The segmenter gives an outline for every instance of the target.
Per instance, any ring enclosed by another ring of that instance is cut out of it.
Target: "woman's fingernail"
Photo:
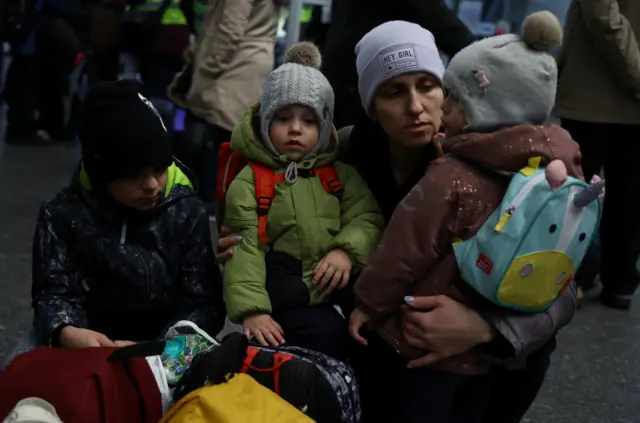
[[[408,363],[406,367],[409,369],[412,369],[413,367],[409,364]]]
[[[241,242],[243,238],[242,236],[236,236],[235,239],[237,242]]]
[[[412,296],[405,296],[404,299],[405,302],[408,303],[412,302],[414,301],[414,297]]]
[[[233,250],[234,249],[230,248],[226,250],[226,253],[231,254],[229,255],[233,255]]]

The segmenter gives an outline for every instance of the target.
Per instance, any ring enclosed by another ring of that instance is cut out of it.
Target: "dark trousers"
[[[8,117],[7,138],[11,140],[32,137],[39,128],[47,131],[53,138],[62,139],[70,138],[67,127],[64,102],[69,86],[68,77],[72,70],[75,55],[80,49],[80,41],[74,29],[64,20],[54,17],[43,17],[36,36],[37,54],[27,56],[14,56],[8,71],[4,97],[8,107]]]
[[[600,273],[604,295],[630,295],[634,293],[640,281],[640,276],[637,269],[637,262],[640,255],[640,225],[634,200],[640,190],[640,175],[637,171],[640,167],[640,125],[599,124],[569,120],[562,120],[563,127],[569,131],[576,142],[580,145],[582,153],[582,165],[587,181],[604,167],[606,183],[606,193],[600,229],[600,240],[602,251]]]
[[[9,141],[34,135],[37,130],[36,116],[35,113],[38,101],[38,58],[34,55],[25,56],[18,55],[13,56],[7,72],[4,88],[3,97],[7,105],[7,130],[6,134]]]
[[[551,354],[555,349],[555,338],[528,358],[526,369],[511,371],[496,366],[488,374],[480,376],[464,376],[443,372],[430,368],[408,369],[405,362],[386,343],[374,336],[369,336],[370,346],[357,349],[352,361],[359,383],[363,416],[363,423],[387,422],[391,421],[425,423],[519,423],[539,392],[549,367]]]
[[[556,348],[556,341],[555,336],[539,350],[528,357],[526,367],[520,370],[506,370],[502,368],[494,368],[491,373],[491,392],[483,414],[482,423],[516,423],[521,422],[524,416],[536,398],[542,386],[551,362],[551,356]]]
[[[40,100],[38,109],[40,113],[40,127],[48,132],[55,139],[71,139],[72,135],[67,130],[65,99],[69,93],[69,76],[73,70],[73,66],[76,55],[83,47],[80,39],[74,28],[65,20],[55,17],[47,17],[41,24],[38,35],[38,64],[40,71]]]
[[[88,79],[88,86],[91,87],[97,83],[104,81],[117,81],[120,68],[119,56],[120,52],[117,46],[109,46],[103,47],[99,46],[95,46],[89,54],[86,66],[86,72]]]
[[[157,98],[168,99],[167,92],[167,88],[172,82],[175,76],[183,67],[183,63],[172,58],[167,58],[160,56],[148,54],[140,57],[140,75],[148,95]]]
[[[350,342],[346,319],[330,304],[321,305],[274,313],[273,317],[280,325],[284,332],[284,337],[287,344],[304,348],[319,352],[340,360],[347,360]]]
[[[218,152],[221,143],[230,141],[231,133],[222,128],[212,125],[197,117],[189,113],[185,120],[185,130],[181,137],[183,145],[179,148],[182,150],[179,154],[185,162],[195,173],[199,184],[199,194],[201,199],[207,204],[211,204],[215,203],[217,180]]]
[[[587,251],[585,256],[575,274],[575,280],[576,284],[586,290],[588,290],[594,287],[596,282],[596,278],[599,272],[602,251],[601,250],[600,237],[599,233],[596,233],[592,242]]]
[[[160,114],[168,130],[173,132],[174,126],[174,107],[173,102],[167,97],[167,89],[172,82],[177,72],[181,70],[183,63],[171,58],[167,58],[156,55],[147,54],[140,57],[140,75],[146,92],[150,100],[154,105]]]
[[[477,423],[481,422],[483,410],[490,392],[488,375],[474,376],[460,375],[443,372],[429,367],[413,369],[405,368],[399,370],[399,376],[397,384],[394,388],[398,403],[401,404],[396,420],[409,423]]]

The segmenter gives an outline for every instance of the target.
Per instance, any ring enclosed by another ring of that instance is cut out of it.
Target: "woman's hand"
[[[116,343],[109,339],[108,337],[101,333],[87,329],[79,328],[71,326],[66,326],[61,331],[59,337],[59,343],[61,347],[72,349],[96,347],[113,347],[117,346]]]
[[[228,227],[222,226],[220,230],[218,240],[217,247],[216,262],[223,264],[231,258],[233,254],[233,247],[237,246],[242,240],[242,236],[238,235],[237,231]]]
[[[368,343],[367,339],[363,337],[360,333],[361,328],[371,319],[365,312],[358,308],[357,308],[352,311],[349,320],[349,332],[353,339],[360,344],[366,346]]]
[[[429,351],[425,356],[409,363],[410,367],[421,367],[434,364],[444,359],[464,353],[481,344],[490,342],[496,336],[490,325],[477,313],[464,305],[444,295],[429,297],[405,297],[406,306],[403,306],[403,334],[410,345],[417,349]]]
[[[312,283],[318,285],[318,289],[328,295],[336,289],[342,289],[348,284],[352,265],[350,258],[342,249],[336,249],[329,252],[318,264],[314,270],[314,277]]]
[[[247,338],[255,337],[260,344],[264,346],[273,346],[275,347],[285,343],[283,330],[280,326],[269,314],[262,313],[248,316],[243,319],[243,331]]]

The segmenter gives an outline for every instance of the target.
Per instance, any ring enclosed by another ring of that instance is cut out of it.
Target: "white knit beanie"
[[[314,150],[315,154],[324,152],[328,147],[333,128],[334,101],[334,91],[326,78],[318,69],[321,64],[321,56],[317,46],[307,42],[300,42],[291,47],[286,56],[286,63],[271,72],[263,88],[260,101],[260,125],[261,135],[265,144],[274,155],[279,155],[269,137],[269,128],[277,112],[285,107],[292,105],[300,105],[309,107],[315,112],[319,125],[319,140]]]
[[[403,21],[391,21],[380,25],[369,32],[360,40],[355,49],[356,57],[356,66],[359,78],[358,87],[363,107],[371,117],[372,112],[371,108],[377,89],[387,81],[399,75],[418,72],[426,72],[433,75],[441,83],[444,71],[444,65],[442,61],[432,33],[416,24]]]

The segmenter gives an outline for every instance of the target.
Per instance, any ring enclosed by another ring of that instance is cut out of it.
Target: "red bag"
[[[0,418],[7,416],[19,401],[28,397],[38,397],[52,404],[63,422],[68,423],[156,423],[162,418],[162,405],[160,392],[151,370],[145,358],[135,352],[141,348],[135,345],[127,348],[106,348],[66,349],[39,347],[15,358],[0,376]],[[144,355],[156,355],[152,353]]]
[[[266,225],[268,212],[275,194],[275,185],[284,181],[284,172],[275,173],[273,169],[254,162],[249,162],[237,152],[231,150],[229,141],[221,144],[218,153],[218,164],[216,200],[219,205],[218,224],[222,224],[224,220],[223,209],[229,187],[235,178],[245,166],[251,165],[254,175],[254,181],[258,211],[258,231],[260,244],[268,244]],[[319,177],[323,186],[327,192],[340,198],[344,192],[334,166],[325,166],[310,170],[300,177]]]
[[[219,148],[218,153],[217,184],[216,191],[216,202],[220,204],[225,202],[226,194],[231,183],[240,172],[248,163],[246,159],[238,153],[232,150],[229,142],[223,142]]]

